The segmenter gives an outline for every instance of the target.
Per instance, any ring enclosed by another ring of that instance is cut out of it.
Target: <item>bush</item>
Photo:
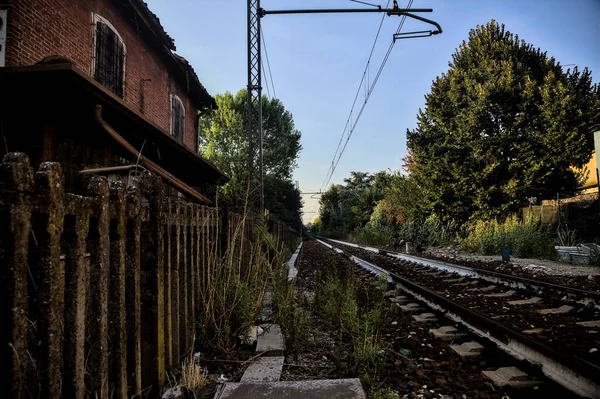
[[[496,220],[482,221],[475,222],[468,227],[468,234],[462,243],[463,247],[470,251],[485,255],[500,255],[502,249],[509,249],[512,255],[521,258],[555,258],[554,241],[548,229],[542,227],[540,223],[530,219],[522,222],[515,216],[511,216],[501,223]]]

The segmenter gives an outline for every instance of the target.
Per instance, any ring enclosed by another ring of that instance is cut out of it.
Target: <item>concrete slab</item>
[[[227,399],[231,398],[242,399],[254,399],[258,398],[271,399],[320,399],[324,398],[333,399],[366,399],[366,395],[359,379],[341,379],[337,380],[313,380],[295,381],[228,383],[225,384],[222,390],[215,395],[215,399]]]
[[[474,280],[472,281],[468,281],[468,282],[452,284],[454,286],[464,286],[475,285],[479,283],[479,281],[478,280]]]
[[[494,290],[496,287],[496,285],[491,285],[486,287],[480,288],[476,288],[468,289],[468,291],[475,291],[488,292]]]
[[[240,381],[243,382],[258,382],[262,381],[266,382],[279,381],[281,374],[285,358],[282,356],[275,356],[273,357],[261,357],[252,362],[245,371]]]
[[[577,322],[576,324],[583,327],[590,328],[600,328],[600,320],[591,320],[593,321],[589,321]]]
[[[410,301],[409,300],[406,296],[395,296],[388,299],[393,303],[404,304]]]
[[[532,335],[537,334],[539,334],[545,331],[545,329],[541,328],[535,328],[531,329],[527,329],[522,331],[523,333]]]
[[[264,324],[260,326],[265,332],[257,337],[256,353],[269,353],[282,354],[285,348],[284,341],[280,326],[275,324]]]
[[[533,379],[516,367],[505,367],[495,370],[482,371],[483,375],[492,380],[494,384],[500,387],[507,386],[518,388],[522,388],[533,387],[541,385],[543,381],[535,380]]]
[[[509,297],[515,294],[517,292],[514,290],[509,290],[504,292],[492,294],[487,294],[484,296],[489,297],[502,298]]]
[[[288,259],[287,265],[289,269],[288,276],[288,280],[290,281],[296,277],[298,272],[297,268],[295,266],[296,261],[303,244],[301,241],[300,243],[296,250],[292,255],[289,260]]]
[[[517,306],[522,305],[536,304],[542,301],[542,299],[538,297],[532,297],[532,298],[520,300],[509,301],[508,304]]]
[[[437,329],[430,329],[430,333],[436,338],[445,341],[451,341],[455,339],[461,338],[466,336],[467,334],[459,332],[455,327],[449,326],[444,326]]]
[[[414,315],[412,316],[414,320],[420,323],[423,323],[434,322],[438,320],[434,313],[423,313],[419,315]]]
[[[537,313],[544,315],[551,314],[562,314],[567,313],[574,309],[574,307],[568,305],[564,305],[557,308],[553,308],[537,310]]]
[[[450,345],[451,349],[462,357],[469,357],[476,356],[480,355],[484,348],[484,347],[475,341],[471,341],[458,345]]]
[[[443,280],[444,282],[451,283],[457,283],[461,282],[465,280],[465,277],[459,277],[461,278],[456,278]]]
[[[409,304],[399,306],[402,311],[407,312],[414,312],[422,310],[422,309],[418,303],[407,303]]]
[[[246,335],[240,335],[239,337],[242,342],[247,345],[255,343],[257,339],[258,333],[258,326],[251,326]]]
[[[429,271],[424,273],[427,274],[431,276],[437,276],[442,275],[447,273],[443,271]]]

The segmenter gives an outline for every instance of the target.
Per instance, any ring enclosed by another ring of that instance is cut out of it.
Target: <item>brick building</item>
[[[192,188],[197,192],[199,185],[224,183],[228,178],[197,153],[197,126],[199,114],[215,108],[216,103],[203,86],[189,63],[175,53],[175,43],[164,30],[159,20],[142,0],[0,0],[0,80],[1,94],[0,121],[5,144],[1,151],[25,151],[35,165],[45,161],[59,161],[67,171],[67,184],[75,184],[79,171],[88,168],[125,167],[141,159],[163,170],[168,182],[172,176],[179,192]]]

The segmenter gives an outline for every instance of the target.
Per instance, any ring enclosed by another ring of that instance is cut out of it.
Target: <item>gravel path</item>
[[[559,276],[600,276],[600,267],[566,263],[548,260],[515,258],[511,258],[509,265],[540,274]],[[492,263],[500,260],[500,256],[484,256],[461,252],[448,248],[428,248],[424,253],[432,256],[446,258],[449,260],[468,261],[480,261]]]

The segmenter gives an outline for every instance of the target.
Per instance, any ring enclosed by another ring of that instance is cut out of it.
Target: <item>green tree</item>
[[[425,110],[419,110],[417,128],[407,131],[407,141],[411,156],[410,171],[414,186],[419,192],[423,215],[437,214],[448,220],[465,221],[472,218],[490,218],[516,211],[528,197],[550,198],[559,193],[570,195],[577,186],[577,179],[571,167],[582,167],[591,157],[593,140],[588,127],[600,121],[599,87],[593,84],[590,70],[564,70],[554,58],[526,43],[493,21],[470,31],[468,41],[462,43],[453,55],[447,72],[436,78],[426,99]]]
[[[248,141],[246,125],[247,90],[241,90],[235,95],[229,92],[215,96],[218,108],[209,114],[201,117],[199,123],[199,148],[201,153],[231,178],[230,182],[219,188],[219,199],[227,203],[231,210],[241,211],[245,204],[248,179]],[[274,219],[285,221],[299,227],[301,203],[298,191],[291,180],[301,148],[300,140],[301,134],[295,127],[292,115],[278,99],[269,99],[263,97],[263,150],[265,206],[271,213]],[[257,158],[252,164],[258,165]]]
[[[326,231],[344,234],[351,232],[358,227],[362,227],[368,223],[376,205],[385,196],[386,186],[389,182],[391,177],[387,172],[378,172],[375,176],[369,173],[352,171],[349,178],[344,179],[345,185],[332,185],[320,198],[320,219],[323,227]]]

